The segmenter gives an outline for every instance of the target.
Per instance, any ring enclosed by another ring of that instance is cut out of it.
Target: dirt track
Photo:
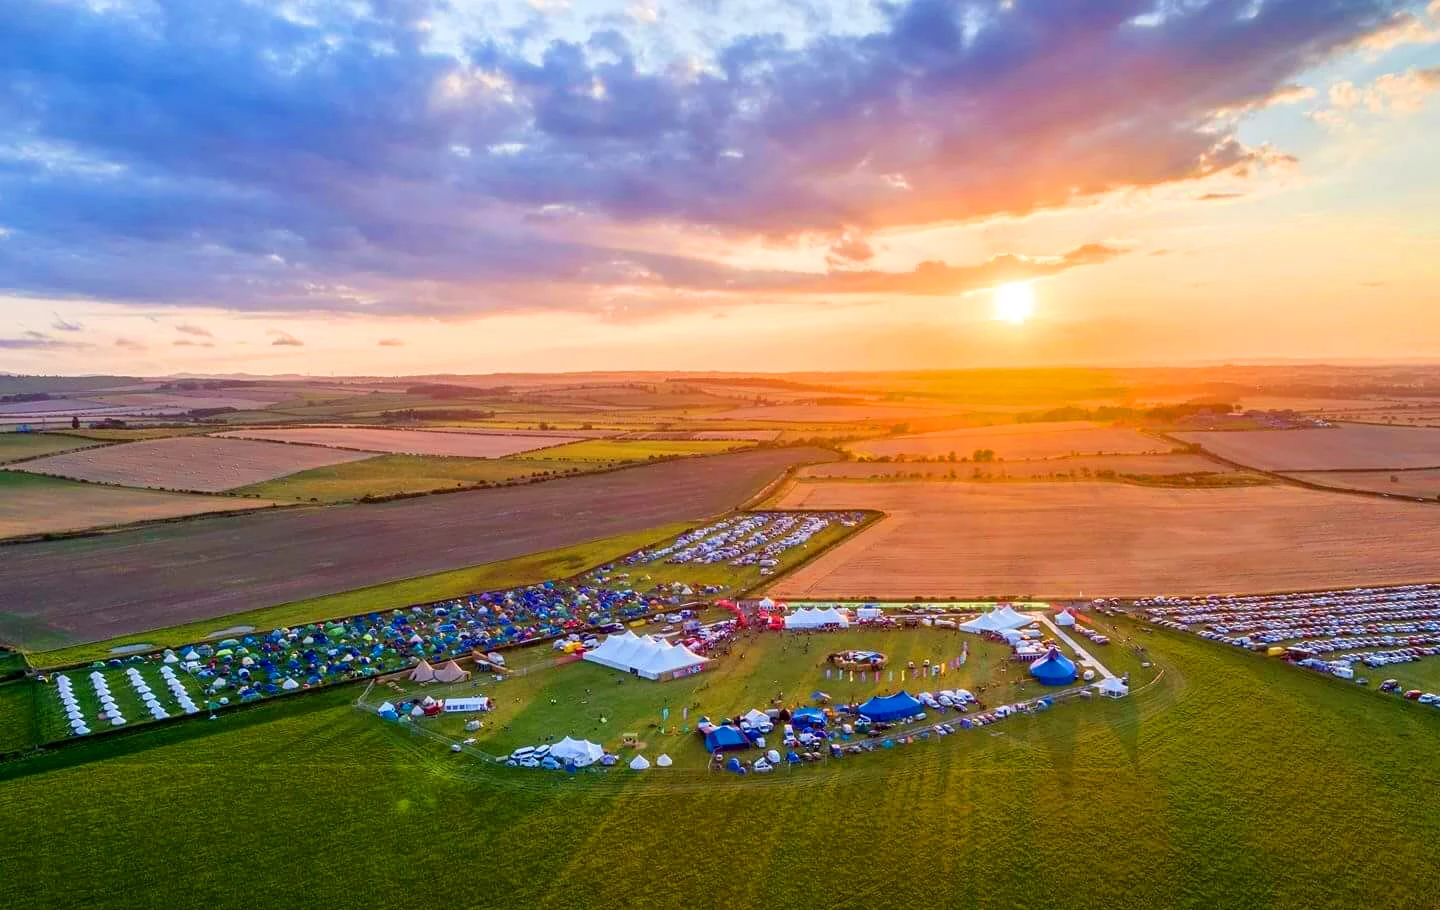
[[[739,505],[792,465],[826,460],[832,453],[814,449],[776,449],[680,460],[603,474],[556,480],[547,483],[405,500],[391,503],[220,517],[87,539],[17,545],[0,550],[4,569],[0,592],[0,639],[51,645],[94,640],[436,572],[497,561],[679,521],[707,517]]]

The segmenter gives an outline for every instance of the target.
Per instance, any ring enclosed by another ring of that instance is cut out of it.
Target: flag
[[[902,669],[901,672],[901,676],[900,678],[903,683],[906,679],[906,670]]]
[[[894,672],[895,671],[891,670],[888,675],[888,680],[892,682],[894,681]]]
[[[663,706],[661,712],[662,722],[668,721],[670,713],[670,708],[667,706]]]
[[[682,720],[688,721],[688,706],[682,709]]]

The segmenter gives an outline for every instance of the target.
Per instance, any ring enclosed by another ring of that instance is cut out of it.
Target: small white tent
[[[667,755],[662,753],[657,759],[655,763],[657,767],[670,767],[673,763],[672,759]]]
[[[629,764],[630,769],[639,771],[649,769],[651,763],[642,755],[636,755]]]
[[[1076,625],[1076,617],[1067,609],[1059,612],[1054,619],[1055,625],[1063,627],[1072,627]]]
[[[756,709],[752,709],[742,716],[742,721],[752,726],[771,725],[772,721],[769,715]]]

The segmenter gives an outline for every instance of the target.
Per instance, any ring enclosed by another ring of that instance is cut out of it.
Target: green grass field
[[[450,754],[353,708],[346,690],[260,705],[209,721],[168,725],[0,766],[0,868],[8,871],[7,908],[130,907],[175,902],[216,908],[288,905],[303,891],[378,907],[441,899],[478,907],[572,907],[577,903],[653,907],[772,906],[1105,907],[1421,908],[1430,906],[1440,849],[1440,803],[1434,760],[1437,713],[1325,680],[1273,661],[1170,632],[1136,636],[1124,622],[1118,634],[1143,638],[1163,677],[1123,701],[1078,703],[932,742],[759,779],[656,770],[575,776],[496,768]]]
[[[168,627],[99,642],[29,654],[30,663],[36,667],[52,667],[109,658],[111,648],[143,642],[158,647],[175,647],[203,640],[213,633],[233,626],[250,625],[262,630],[436,601],[465,594],[573,576],[635,550],[665,540],[694,526],[688,522],[628,534],[605,538],[576,546],[543,552],[501,562],[395,582],[317,598],[223,616],[210,620]]]
[[[332,503],[354,500],[367,496],[388,496],[511,482],[534,477],[593,471],[597,466],[594,462],[577,460],[540,462],[512,459],[486,459],[400,455],[387,455],[374,458],[304,471],[274,480],[231,491],[231,494],[281,500],[286,499]]]
[[[515,456],[515,460],[544,461],[556,460],[573,461],[623,462],[668,457],[716,454],[750,447],[754,444],[741,441],[672,440],[667,441],[594,439],[553,447]]]
[[[0,434],[0,464],[49,455],[97,445],[97,441],[50,433],[16,433],[6,432]]]

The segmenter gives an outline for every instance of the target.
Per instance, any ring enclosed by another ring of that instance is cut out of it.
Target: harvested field
[[[309,445],[378,453],[485,458],[496,458],[577,441],[579,437],[506,433],[439,432],[348,427],[302,427],[291,429],[250,429],[227,432],[219,435],[226,438],[238,438],[285,443],[304,443]]]
[[[5,552],[5,583],[0,588],[0,639],[44,639],[61,644],[107,638],[391,581],[502,560],[604,537],[712,516],[741,505],[791,466],[828,459],[834,454],[818,449],[786,448],[682,460],[537,484],[365,505],[278,511],[194,521],[184,526],[122,532],[101,538],[26,544]]]
[[[206,492],[218,492],[265,481],[307,469],[370,457],[370,453],[356,453],[305,446],[289,446],[276,443],[197,436],[182,436],[88,449],[25,462],[15,469],[91,482],[160,489]]]
[[[1055,458],[1083,455],[1165,453],[1175,447],[1131,429],[1075,421],[978,427],[855,442],[849,447],[859,455],[874,457],[943,457],[954,451],[959,457],[969,457],[976,449],[992,449],[998,458],[1008,461]]]
[[[410,493],[417,493],[482,484],[508,483],[533,477],[588,472],[605,467],[596,462],[501,459],[478,459],[399,455],[383,455],[363,460],[309,470],[233,491],[237,494],[258,496],[262,498],[325,502],[330,503]]]
[[[955,480],[974,479],[977,471],[986,478],[1041,479],[1057,476],[1095,476],[1101,472],[1143,476],[1156,476],[1209,473],[1232,473],[1232,468],[1204,457],[1193,455],[1114,455],[1004,462],[991,464],[970,464],[926,462],[839,462],[802,468],[797,475],[802,479],[949,479],[953,473]]]
[[[1284,475],[1296,480],[1335,488],[1388,494],[1399,497],[1423,498],[1433,500],[1440,496],[1440,468],[1431,470],[1379,471],[1292,472]]]
[[[270,505],[268,501],[243,500],[138,490],[118,489],[11,471],[0,472],[0,538],[59,533],[215,512],[251,509]]]
[[[0,433],[0,464],[48,455],[96,445],[96,441],[53,434],[22,433]]]
[[[692,433],[691,438],[699,440],[741,440],[761,442],[772,442],[778,440],[781,430],[730,430],[728,431],[704,431]]]
[[[248,391],[241,395],[228,395],[212,393],[191,394],[177,393],[146,393],[97,396],[94,400],[103,406],[122,407],[133,412],[152,410],[182,410],[232,408],[238,411],[251,410],[263,410],[288,397],[284,392],[268,395],[259,392],[252,394]]]
[[[1023,484],[805,483],[790,489],[781,507],[815,509],[867,508],[887,511],[889,517],[779,581],[773,594],[792,598],[1029,595],[1044,598],[1312,589],[1363,583],[1394,583],[1440,579],[1440,508],[1278,486],[1191,491],[1116,484]]]
[[[1176,438],[1199,445],[1218,456],[1243,465],[1275,472],[1340,470],[1349,469],[1440,468],[1440,429],[1349,424],[1343,424],[1335,427],[1316,429],[1177,433]]]
[[[525,460],[547,461],[551,460],[572,461],[616,462],[637,461],[660,458],[715,454],[748,447],[750,443],[737,441],[651,440],[587,440],[531,453],[522,456]]]
[[[799,422],[848,423],[881,420],[904,420],[910,418],[927,418],[962,413],[966,408],[927,407],[898,405],[878,402],[871,404],[839,405],[814,405],[794,404],[742,407],[704,415],[699,419],[712,420],[743,420],[777,422]]]

